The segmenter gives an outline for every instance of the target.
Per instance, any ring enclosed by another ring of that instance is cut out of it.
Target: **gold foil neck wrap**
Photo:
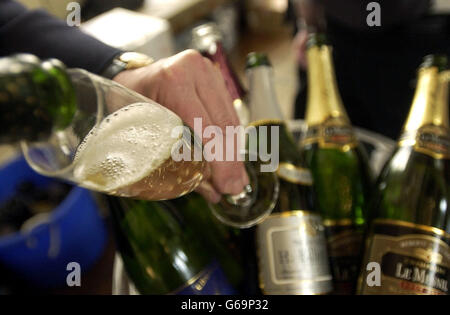
[[[449,114],[449,96],[450,74],[450,70],[440,72],[439,77],[439,87],[437,95],[436,106],[436,114],[434,118],[434,124],[440,124],[438,125],[450,129]]]
[[[450,133],[449,120],[448,97],[448,87],[450,80],[450,71],[439,72],[437,67],[419,69],[419,77],[415,95],[409,115],[403,130],[403,134],[399,141],[399,146],[413,146],[414,150],[431,156],[436,159],[450,158]]]
[[[432,67],[428,68],[419,69],[418,82],[411,109],[404,127],[404,132],[410,132],[415,131],[426,125],[432,125],[447,128],[449,128],[448,95],[449,75],[449,71],[439,72],[437,67]]]
[[[330,118],[339,118],[349,124],[351,124],[344,107],[337,87],[332,58],[332,48],[329,46],[313,46],[307,50],[308,66],[308,95],[306,115],[306,121],[309,126],[320,124]]]
[[[313,125],[309,126],[306,135],[301,141],[301,145],[304,146],[309,144],[318,143],[320,148],[337,149],[346,152],[354,148],[359,144],[351,126],[347,122],[347,121],[340,118],[329,118],[318,125]]]

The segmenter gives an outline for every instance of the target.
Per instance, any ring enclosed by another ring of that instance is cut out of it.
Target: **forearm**
[[[14,1],[6,0],[0,0],[0,56],[8,55],[20,52],[24,52],[31,53],[43,59],[50,58],[56,58],[61,60],[69,67],[76,67],[85,69],[94,73],[100,73],[120,51],[103,43],[84,33],[77,28],[68,26],[65,22],[54,17],[42,10],[28,10]]]

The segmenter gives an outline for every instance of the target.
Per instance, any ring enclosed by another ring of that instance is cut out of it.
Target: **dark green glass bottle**
[[[432,55],[426,57],[419,70],[417,88],[409,115],[395,151],[381,173],[377,183],[372,207],[373,219],[367,240],[367,247],[359,281],[359,294],[449,294],[450,266],[450,132],[448,103],[450,73],[447,69],[447,60],[445,56]],[[371,274],[373,266],[367,267],[370,262],[378,264],[382,270],[377,284]]]
[[[32,55],[26,54],[20,54],[9,57],[0,58],[0,143],[13,143],[21,140],[36,141],[48,138],[54,130],[64,129],[72,122],[76,109],[75,93],[69,78],[62,63],[55,59],[42,61]]]
[[[307,124],[306,134],[301,144],[305,160],[313,175],[315,193],[318,207],[325,223],[328,241],[328,246],[336,294],[350,294],[354,292],[359,269],[362,246],[362,240],[366,221],[368,200],[372,181],[365,151],[357,139],[343,105],[336,83],[332,57],[332,49],[327,43],[326,35],[320,34],[311,34],[308,43],[307,53],[308,63],[308,95],[305,119]]]
[[[114,223],[118,247],[127,273],[137,290],[142,294],[193,294],[197,295],[226,294],[235,294],[236,292],[228,280],[220,263],[202,240],[198,237],[199,233],[185,222],[183,217],[172,202],[150,202],[121,198],[108,197]]]
[[[244,275],[243,263],[240,250],[241,246],[240,242],[241,238],[241,234],[239,229],[233,228],[225,225],[218,220],[212,213],[205,198],[194,192],[172,201],[176,207],[178,212],[183,216],[184,220],[189,227],[197,232],[196,237],[203,242],[208,249],[217,259],[220,263],[231,284],[241,292],[245,292],[245,284],[243,283]]]
[[[329,268],[324,229],[321,217],[312,208],[312,181],[310,172],[304,166],[300,152],[290,132],[287,127],[277,101],[272,80],[272,69],[266,54],[252,53],[247,57],[247,73],[249,81],[251,126],[256,126],[258,135],[266,135],[266,141],[272,150],[278,150],[279,156],[279,163],[276,172],[280,181],[279,196],[272,214],[256,227],[256,235],[260,288],[266,294],[322,294],[329,293],[332,288],[332,280]],[[278,136],[274,137],[270,128],[278,128]],[[261,128],[268,128],[267,133],[261,133]]]

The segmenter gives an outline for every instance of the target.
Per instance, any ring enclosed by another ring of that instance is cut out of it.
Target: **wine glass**
[[[182,137],[173,139],[171,132],[173,128],[184,126],[182,120],[173,112],[151,100],[114,82],[80,69],[70,69],[65,71],[69,77],[76,106],[70,122],[62,129],[54,129],[47,138],[36,141],[21,141],[21,148],[28,163],[37,172],[44,175],[64,179],[89,189],[113,195],[151,200],[159,200],[173,198],[192,191],[202,180],[205,166],[204,161],[182,161],[176,163],[170,159],[172,143],[188,140]],[[62,108],[67,104],[61,104]]]
[[[275,172],[264,172],[261,167],[260,160],[258,160],[258,154],[252,150],[244,150],[245,162],[244,160],[245,169],[249,179],[249,184],[247,184],[241,192],[235,195],[225,194],[218,203],[208,203],[210,209],[218,220],[227,225],[238,228],[248,228],[257,224],[266,218],[272,211],[278,198],[279,192],[279,181]],[[202,145],[200,140],[189,127],[184,127],[183,137],[185,140],[182,144],[189,147],[185,150],[189,152],[188,159],[195,159],[195,150],[202,150]],[[195,184],[201,184],[211,185],[205,182],[199,183]],[[204,174],[209,165],[205,165]],[[189,168],[189,163],[184,165]]]
[[[257,170],[258,164],[246,160],[245,167],[249,180],[249,184],[245,186],[241,193],[234,195],[224,195],[218,204],[209,203],[209,206],[213,213],[222,223],[238,228],[248,228],[253,226],[264,220],[272,211],[278,198],[279,190],[279,182],[278,178],[274,172],[262,172]]]

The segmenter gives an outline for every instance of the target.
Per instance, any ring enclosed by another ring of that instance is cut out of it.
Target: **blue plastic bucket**
[[[72,269],[67,270],[67,265],[71,262],[80,263],[81,272],[88,270],[101,255],[105,246],[107,236],[104,223],[99,213],[96,203],[88,190],[75,186],[69,193],[61,204],[29,230],[13,234],[0,238],[0,262],[26,280],[39,287],[48,287],[65,286],[67,277]],[[39,186],[44,186],[50,183],[53,179],[39,175],[30,168],[23,157],[21,157],[0,168],[0,203],[11,197],[15,190],[17,185],[24,181],[30,181]]]

